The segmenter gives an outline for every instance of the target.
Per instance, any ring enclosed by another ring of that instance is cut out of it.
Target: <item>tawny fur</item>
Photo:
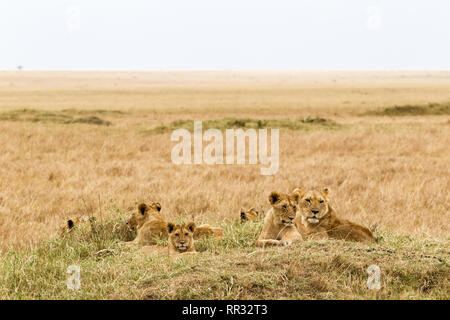
[[[220,239],[224,237],[224,232],[223,228],[210,226],[209,224],[203,224],[197,227],[196,227],[193,235],[194,239],[199,239],[199,238],[212,236],[217,239]]]
[[[243,223],[247,221],[256,221],[259,217],[259,212],[254,208],[252,208],[246,211],[242,208],[240,210],[240,223]]]
[[[158,238],[167,235],[167,224],[160,213],[161,207],[159,203],[154,202],[150,204],[142,203],[138,205],[138,209],[132,216],[127,223],[130,228],[137,230],[137,235],[133,242],[138,244],[142,246],[156,244]]]
[[[302,237],[294,223],[296,217],[297,207],[297,203],[299,199],[299,194],[295,193],[289,195],[276,192],[272,192],[269,196],[269,201],[272,207],[268,212],[264,220],[262,231],[255,245],[259,247],[264,247],[268,245],[273,245],[277,246],[284,245],[289,245],[296,241],[301,241]]]
[[[95,217],[91,217],[89,218],[84,216],[82,217],[78,217],[67,219],[63,226],[60,229],[60,236],[62,236],[67,233],[71,232],[78,226],[85,223],[89,222],[92,228],[94,222],[96,221]]]

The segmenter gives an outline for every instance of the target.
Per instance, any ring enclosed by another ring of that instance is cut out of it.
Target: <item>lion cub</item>
[[[254,208],[252,208],[246,211],[242,208],[240,210],[240,223],[243,223],[247,221],[255,221],[257,220],[259,216],[259,212]]]
[[[334,209],[329,204],[328,197],[329,189],[325,187],[322,191],[312,190],[305,192],[298,188],[293,191],[299,193],[301,197],[299,204],[301,214],[297,218],[295,222],[298,229],[306,239],[329,239],[327,238],[364,242],[374,242],[375,238],[370,230],[364,227],[346,220],[338,218]]]
[[[289,245],[293,242],[302,240],[302,236],[294,225],[294,220],[296,217],[297,207],[297,203],[300,197],[300,193],[284,194],[276,192],[272,192],[269,196],[269,201],[272,207],[268,212],[264,220],[262,231],[256,243],[256,246],[261,247],[268,245]]]
[[[167,223],[168,239],[168,244],[169,254],[176,254],[197,253],[194,246],[194,239],[193,237],[195,229],[195,222],[191,222],[186,225],[177,225],[173,223]]]
[[[78,224],[86,222],[88,220],[84,217],[77,217],[75,218],[67,219],[63,226],[61,227],[60,228],[60,232],[59,232],[61,236],[66,233],[68,233],[72,231]]]
[[[78,225],[80,225],[84,224],[88,222],[90,223],[92,229],[95,229],[94,224],[96,220],[96,218],[92,216],[88,218],[83,216],[84,217],[77,217],[69,219],[67,219],[64,225],[60,228],[60,233],[59,231],[60,236],[63,236],[64,234],[72,232]]]
[[[133,214],[126,224],[133,230],[137,229],[137,235],[133,242],[137,243],[142,246],[147,245],[151,245],[156,243],[157,238],[163,236],[167,234],[167,224],[160,213],[161,207],[160,203],[154,202],[148,205],[144,203],[139,204],[137,212]]]

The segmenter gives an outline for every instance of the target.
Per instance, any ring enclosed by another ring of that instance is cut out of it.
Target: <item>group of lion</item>
[[[180,253],[195,253],[194,238],[212,235],[217,238],[223,237],[224,233],[222,228],[214,227],[207,224],[196,226],[194,222],[183,224],[176,224],[165,220],[160,213],[161,209],[161,205],[155,201],[149,204],[142,203],[138,205],[137,211],[130,218],[127,223],[129,228],[136,231],[137,235],[133,242],[146,249],[158,249],[158,247],[148,247],[155,245],[159,237],[168,237],[168,244],[169,254]]]
[[[322,191],[314,190],[303,192],[300,188],[296,188],[291,194],[285,194],[277,192],[272,192],[269,196],[269,200],[271,208],[264,219],[262,231],[256,243],[257,247],[264,247],[267,245],[289,245],[294,242],[309,239],[337,239],[364,242],[374,242],[375,239],[370,229],[343,219],[338,218],[335,211],[331,206],[328,199],[329,189],[325,187]],[[248,219],[244,212],[241,212],[241,217],[245,216]]]
[[[286,246],[298,241],[310,239],[337,239],[364,242],[375,242],[372,231],[365,227],[337,217],[334,209],[330,206],[328,198],[329,189],[304,191],[297,187],[291,194],[273,192],[269,195],[270,209],[265,216],[261,233],[256,243],[256,247],[275,246]],[[161,213],[161,206],[157,201],[149,204],[143,203],[139,204],[136,212],[132,214],[127,224],[130,229],[136,231],[136,237],[131,243],[137,244],[146,251],[154,252],[162,247],[156,246],[158,238],[163,237],[168,238],[168,254],[196,253],[194,239],[206,236],[211,236],[221,239],[224,235],[224,229],[204,224],[197,226],[192,222],[185,224],[176,224],[165,220]],[[242,223],[259,219],[260,215],[256,209],[252,208],[246,211],[241,208],[240,219]],[[69,229],[74,226],[74,221],[69,219],[68,224]]]

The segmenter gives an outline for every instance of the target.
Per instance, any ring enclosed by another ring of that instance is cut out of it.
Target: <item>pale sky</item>
[[[141,70],[208,69],[220,70],[255,69],[450,69],[450,0],[344,0],[119,0],[0,0],[0,70],[12,70],[21,65],[27,70],[96,70],[121,69]]]

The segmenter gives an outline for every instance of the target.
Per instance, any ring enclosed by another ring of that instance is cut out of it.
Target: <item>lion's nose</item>
[[[289,217],[289,218],[291,221],[294,220],[294,217]]]
[[[319,212],[319,210],[311,210],[313,214],[318,214]]]

